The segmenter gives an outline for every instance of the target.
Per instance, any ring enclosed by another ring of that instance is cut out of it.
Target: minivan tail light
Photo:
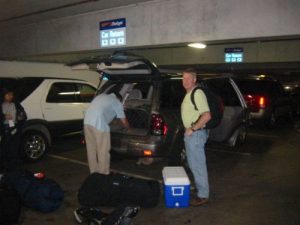
[[[148,156],[148,157],[153,155],[153,152],[150,150],[144,150],[143,153],[144,156]]]
[[[158,114],[152,114],[151,121],[151,133],[155,135],[166,135],[168,131],[168,128],[163,119],[162,115]]]

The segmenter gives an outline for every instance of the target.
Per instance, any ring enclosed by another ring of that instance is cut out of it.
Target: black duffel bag
[[[118,174],[105,175],[97,173],[93,173],[86,178],[79,190],[78,195],[78,199],[80,204],[86,206],[92,207],[107,206],[117,206],[121,204],[131,204],[138,205],[145,208],[150,208],[155,207],[158,203],[160,195],[160,185],[158,181],[152,180],[147,180],[136,178],[131,177]]]
[[[3,225],[9,225],[14,224],[18,222],[21,211],[21,203],[18,195],[16,191],[13,189],[3,185],[0,185],[0,224]]]

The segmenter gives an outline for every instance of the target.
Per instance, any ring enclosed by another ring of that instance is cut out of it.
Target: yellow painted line
[[[260,137],[271,138],[276,139],[280,137],[280,136],[275,135],[261,134],[252,133],[248,133],[249,136],[255,136]]]
[[[242,152],[228,151],[230,150],[215,149],[207,148],[207,151],[217,152],[226,153],[240,155],[247,156],[251,156],[252,154],[250,153]]]
[[[122,171],[121,171],[114,169],[110,169],[111,172],[121,174],[127,176],[138,178],[149,180],[155,180],[162,184],[163,182],[162,180],[144,176],[135,174]],[[57,159],[62,160],[73,163],[88,167],[88,163],[87,162],[83,162],[78,160],[68,158],[57,155],[52,154],[48,154],[49,157]]]

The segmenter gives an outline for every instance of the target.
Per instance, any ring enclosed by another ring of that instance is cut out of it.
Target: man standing
[[[204,150],[204,147],[208,137],[208,133],[205,127],[206,123],[211,119],[210,111],[205,94],[202,90],[196,90],[194,95],[195,101],[198,111],[195,109],[193,104],[191,100],[191,94],[193,90],[196,86],[197,78],[195,70],[191,68],[184,71],[183,74],[183,86],[186,90],[186,94],[183,100],[181,107],[181,114],[183,122],[185,128],[185,132],[184,139],[188,163],[194,177],[197,190],[197,197],[191,200],[190,204],[193,206],[199,206],[207,203],[209,196],[209,188],[207,170],[206,162],[206,158]]]
[[[91,173],[97,172],[106,175],[110,173],[110,150],[111,146],[110,137],[110,129],[109,124],[114,118],[118,118],[121,122],[124,127],[129,128],[129,124],[125,116],[123,106],[121,102],[122,98],[119,94],[115,94],[101,94],[95,97],[91,103],[85,114],[84,123],[84,130],[87,149],[87,155],[90,172]]]

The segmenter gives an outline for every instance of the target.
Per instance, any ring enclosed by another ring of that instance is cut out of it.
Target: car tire
[[[237,130],[234,135],[235,135],[235,136],[232,142],[231,147],[234,147],[232,148],[237,149],[244,144],[245,144],[247,137],[247,129],[246,125],[243,125],[239,126]]]
[[[276,117],[275,114],[274,110],[268,118],[267,117],[266,124],[267,128],[272,129],[274,129],[277,125],[278,122]]]
[[[189,168],[187,159],[186,150],[184,145],[184,141],[183,140],[179,142],[178,143],[177,141],[178,145],[176,145],[176,149],[173,149],[172,153],[171,151],[171,154],[168,159],[168,166],[181,166],[185,168],[187,170],[189,170]]]
[[[27,131],[23,136],[22,141],[22,145],[21,147],[24,159],[29,162],[35,162],[40,160],[45,156],[48,151],[49,147],[49,143],[47,138],[42,132],[36,131]]]

